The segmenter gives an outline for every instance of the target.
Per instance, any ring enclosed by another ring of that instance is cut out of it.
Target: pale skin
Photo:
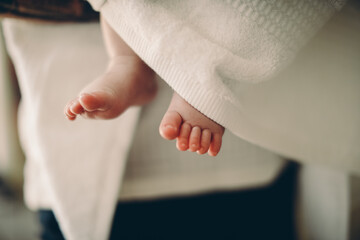
[[[143,62],[137,55],[107,23],[102,17],[101,23],[105,44],[109,58],[109,64],[104,74],[93,81],[81,91],[79,95],[67,104],[64,111],[66,116],[69,120],[75,120],[78,115],[91,119],[110,119],[115,118],[122,114],[125,110],[131,106],[137,106],[144,105],[152,101],[156,95],[157,87],[154,71]],[[208,153],[211,156],[216,156],[220,150],[224,128],[207,117],[194,108],[176,93],[174,92],[173,96],[167,111],[162,120],[159,129],[160,134],[164,139],[171,140],[176,139],[176,145],[179,151],[184,151],[188,150],[200,154]]]

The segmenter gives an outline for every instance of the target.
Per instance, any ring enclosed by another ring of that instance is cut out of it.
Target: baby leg
[[[129,107],[135,105],[142,105],[148,103],[155,97],[157,89],[155,78],[155,74],[136,54],[107,23],[105,19],[101,18],[101,23],[105,45],[110,58],[108,66],[106,71],[82,90],[78,96],[67,104],[65,108],[65,115],[70,120],[75,120],[79,114],[87,118],[98,119],[109,119],[117,117]]]

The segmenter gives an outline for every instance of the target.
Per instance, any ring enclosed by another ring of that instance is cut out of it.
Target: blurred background
[[[17,120],[16,115],[17,111],[17,107],[20,97],[14,72],[4,47],[4,42],[0,23],[0,114],[0,240],[27,240],[38,239],[39,228],[35,213],[31,212],[24,206],[22,192],[23,174],[24,156],[20,146],[17,131]]]

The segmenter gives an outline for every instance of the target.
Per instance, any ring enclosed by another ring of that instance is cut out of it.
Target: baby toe
[[[106,104],[101,94],[99,94],[93,93],[95,94],[82,93],[79,98],[79,102],[84,109],[85,110],[88,112],[91,112],[103,109],[105,104]]]
[[[189,147],[190,151],[194,152],[198,150],[199,150],[201,137],[201,128],[197,126],[193,127],[190,134],[189,143]]]
[[[200,147],[198,151],[199,154],[203,154],[207,152],[209,148],[211,140],[211,131],[209,129],[205,129],[202,131],[200,143]]]
[[[76,114],[71,111],[71,106],[74,104],[75,100],[70,101],[67,105],[66,105],[64,109],[64,113],[69,120],[75,120],[76,116]]]
[[[222,141],[222,135],[218,133],[214,133],[212,138],[211,141],[210,145],[209,152],[208,152],[210,156],[216,156],[219,152],[221,147]]]
[[[70,108],[66,108],[65,110],[65,114],[68,119],[71,120],[75,120],[76,119],[76,115],[73,114],[70,110]]]
[[[191,131],[191,127],[189,124],[185,123],[181,125],[181,127],[179,135],[177,138],[177,146],[178,150],[182,151],[186,151],[189,147],[189,139]]]
[[[168,140],[170,140],[174,139],[179,136],[179,132],[182,121],[182,119],[180,115],[177,112],[173,111],[170,111],[166,112],[161,122],[159,129],[160,135],[164,138]]]
[[[70,107],[70,111],[75,115],[83,113],[84,109],[80,103],[79,101],[74,101],[72,105]]]

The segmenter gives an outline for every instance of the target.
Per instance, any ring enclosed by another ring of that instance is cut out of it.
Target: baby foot
[[[199,154],[203,154],[207,152],[211,156],[216,156],[219,152],[221,147],[223,132],[224,134],[224,128],[207,117],[194,108],[176,93],[175,92],[168,109],[163,118],[159,128],[160,134],[162,137],[168,140],[177,139],[177,148],[181,151],[189,150],[193,152],[197,152]]]
[[[155,74],[143,61],[136,56],[120,56],[112,58],[106,71],[103,75],[92,82],[82,90],[78,97],[68,103],[65,108],[65,115],[70,120],[75,120],[78,115],[93,119],[111,119],[116,117],[125,111],[128,107],[136,105],[143,105],[149,102],[155,97],[157,89]]]

